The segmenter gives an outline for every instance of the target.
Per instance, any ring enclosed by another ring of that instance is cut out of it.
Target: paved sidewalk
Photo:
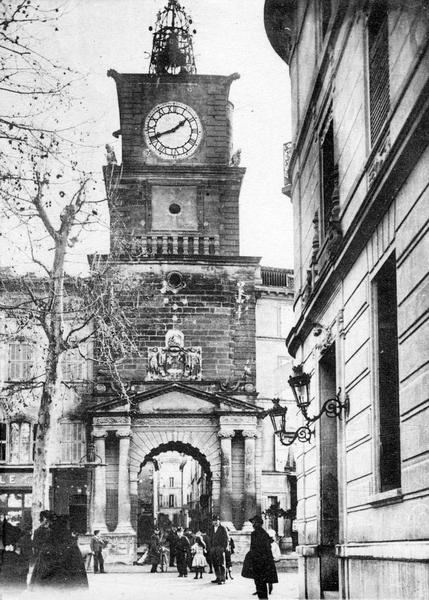
[[[132,571],[120,572],[109,572],[105,574],[88,574],[89,584],[89,589],[82,592],[67,592],[46,591],[42,593],[26,591],[20,594],[0,594],[4,600],[56,600],[60,599],[75,600],[166,600],[170,599],[179,600],[252,600],[257,598],[251,594],[255,591],[253,580],[241,578],[238,569],[234,575],[234,579],[221,586],[211,583],[213,576],[208,574],[204,575],[202,580],[193,580],[194,575],[190,574],[187,578],[178,578],[177,572],[172,570],[166,573],[158,573],[152,574],[148,572],[150,567],[134,567]],[[271,600],[296,600],[297,573],[280,573],[279,575],[279,584],[275,584]]]

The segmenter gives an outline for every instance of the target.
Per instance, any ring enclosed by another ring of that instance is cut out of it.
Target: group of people
[[[220,519],[216,514],[213,518],[213,525],[208,532],[198,531],[194,534],[190,529],[178,528],[171,528],[163,539],[159,529],[155,529],[151,537],[148,554],[148,558],[152,565],[151,572],[156,572],[161,559],[163,541],[169,545],[169,567],[177,566],[178,577],[187,577],[190,570],[195,573],[194,579],[201,579],[207,567],[210,573],[215,572],[216,577],[213,583],[223,584],[229,576],[232,580],[231,567],[231,556],[234,552],[234,542],[227,529],[220,523]]]
[[[169,543],[170,567],[177,566],[178,577],[186,577],[191,569],[195,574],[194,579],[201,579],[206,568],[215,573],[215,578],[212,583],[220,585],[224,584],[228,576],[232,579],[231,572],[231,555],[234,551],[234,543],[227,528],[222,525],[218,515],[214,515],[211,528],[206,534],[198,530],[194,535],[189,529],[177,528],[172,528],[163,539],[160,532],[157,528],[152,535],[149,547],[149,559],[152,565],[151,572],[156,572],[160,559],[162,542]],[[260,599],[267,599],[273,590],[273,584],[278,582],[277,572],[275,564],[275,555],[280,552],[274,536],[263,529],[263,520],[258,514],[250,520],[253,526],[250,548],[244,559],[241,576],[254,579],[256,590],[254,594]]]
[[[63,588],[67,587],[80,588],[89,586],[83,558],[77,543],[77,537],[73,535],[70,529],[68,516],[58,515],[51,511],[45,510],[40,513],[40,526],[35,530],[32,538],[29,530],[25,530],[22,535],[18,535],[19,528],[11,525],[4,520],[2,526],[5,534],[3,538],[2,567],[4,583],[15,587],[26,586],[29,569],[31,574],[29,584],[30,588],[47,587]]]

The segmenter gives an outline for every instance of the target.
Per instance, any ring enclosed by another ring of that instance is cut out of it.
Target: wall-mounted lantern
[[[293,367],[294,375],[289,377],[288,382],[292,390],[296,404],[305,420],[306,424],[298,428],[295,432],[287,431],[286,426],[286,421],[287,407],[281,407],[279,398],[273,398],[273,408],[267,412],[271,419],[275,435],[279,436],[280,442],[287,447],[297,440],[301,442],[308,442],[314,434],[314,429],[310,429],[309,425],[315,423],[324,414],[331,418],[340,418],[343,410],[346,416],[349,414],[349,399],[347,395],[342,403],[340,399],[341,395],[341,389],[340,387],[336,396],[325,401],[321,410],[317,415],[311,416],[307,413],[311,402],[310,393],[310,385],[311,375],[303,371],[302,365]]]

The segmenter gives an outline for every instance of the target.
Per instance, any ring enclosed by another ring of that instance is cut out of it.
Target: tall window
[[[62,361],[62,375],[64,381],[84,381],[87,377],[87,364],[84,358],[82,357],[77,348],[68,350],[63,356]]]
[[[31,377],[33,350],[32,345],[27,343],[13,342],[9,344],[9,362],[8,379],[11,381],[20,381],[28,379]]]
[[[29,422],[12,422],[10,425],[9,437],[10,457],[10,463],[25,464],[32,462],[33,450],[32,428]]]
[[[400,452],[399,395],[399,383],[397,309],[396,261],[394,253],[384,264],[374,279],[375,313],[377,338],[376,343],[377,379],[378,386],[379,460],[380,492],[400,487],[401,483]]]
[[[369,80],[370,124],[371,143],[374,144],[386,120],[389,111],[390,103],[389,72],[388,16],[387,5],[386,0],[378,0],[373,2],[370,14],[368,20],[368,56]]]
[[[170,477],[169,480],[169,485],[170,487],[174,487],[174,477]]]
[[[61,425],[61,463],[79,463],[80,459],[85,455],[86,449],[86,445],[85,424],[78,422],[63,422]]]
[[[288,306],[280,305],[278,308],[278,335],[281,337],[286,338],[291,328],[292,324],[292,309]]]
[[[327,233],[333,205],[333,194],[335,186],[336,175],[334,151],[333,119],[328,117],[330,121],[325,124],[324,133],[321,139],[321,196],[322,208],[321,212],[322,218],[322,232],[324,238]]]
[[[7,424],[4,422],[0,421],[0,462],[5,462],[6,460],[7,438]]]
[[[169,497],[169,507],[172,508],[175,506],[175,498],[174,494],[170,494]]]

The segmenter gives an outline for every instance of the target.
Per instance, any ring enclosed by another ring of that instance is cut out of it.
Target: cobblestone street
[[[149,573],[149,567],[140,567],[128,568],[126,572],[111,572],[101,575],[88,574],[89,584],[89,591],[72,593],[68,591],[63,594],[53,591],[40,593],[27,591],[20,594],[6,593],[0,596],[1,600],[15,600],[22,599],[41,600],[56,599],[63,596],[75,600],[165,600],[171,598],[177,600],[241,600],[253,598],[252,594],[255,590],[252,580],[242,578],[239,574],[239,566],[233,580],[221,586],[210,583],[214,576],[206,574],[202,580],[193,580],[193,574],[188,575],[188,579],[179,579],[175,570],[170,572],[153,574]],[[297,576],[295,572],[287,573],[282,572],[278,574],[279,584],[275,585],[271,599],[289,599],[293,600],[297,598]]]

